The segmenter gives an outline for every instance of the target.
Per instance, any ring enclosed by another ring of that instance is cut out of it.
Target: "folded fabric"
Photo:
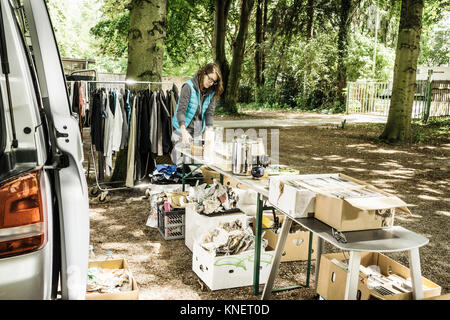
[[[165,174],[170,176],[171,175],[177,172],[177,165],[156,165],[156,171],[159,173]]]

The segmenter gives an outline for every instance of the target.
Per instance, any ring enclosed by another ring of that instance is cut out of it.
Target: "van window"
[[[3,100],[1,97],[1,93],[0,95],[0,156],[1,158],[4,153],[6,144],[6,137],[5,118],[5,114],[3,106]]]
[[[17,19],[20,15],[21,9],[15,6],[18,1],[2,1],[1,5],[2,15],[2,21],[5,33],[5,44],[10,72],[6,78],[1,68],[0,70],[0,180],[3,180],[27,170],[31,169],[39,163],[43,163],[46,156],[45,144],[42,132],[42,123],[40,111],[41,105],[34,64],[30,55],[29,48],[26,44],[24,34],[27,23],[20,24]],[[18,145],[13,144],[12,129],[14,120],[15,133]],[[14,113],[8,112],[10,103],[13,107]],[[10,95],[6,92],[9,78]]]

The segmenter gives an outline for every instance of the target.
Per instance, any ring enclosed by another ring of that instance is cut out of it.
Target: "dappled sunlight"
[[[418,195],[417,197],[420,199],[430,201],[440,201],[441,199],[436,197],[425,195]]]
[[[118,231],[122,230],[126,228],[124,225],[110,225],[108,228],[109,231]]]
[[[373,170],[368,174],[373,175],[382,176],[386,176],[395,178],[399,178],[404,180],[408,180],[413,178],[414,171],[404,170],[385,171],[383,170]]]
[[[450,217],[450,211],[436,211],[435,214],[439,215],[444,216]]]
[[[369,143],[366,143],[362,144],[349,144],[345,146],[348,148],[357,148],[362,149],[369,148],[373,148],[377,147],[376,145],[368,144]]]
[[[367,171],[367,169],[359,168],[348,168],[346,169],[351,171],[358,172],[362,172]]]
[[[371,150],[367,150],[367,152],[372,153],[389,154],[405,154],[412,155],[414,154],[406,151],[400,150],[394,150],[390,149],[388,150],[378,148],[380,149]]]
[[[342,156],[334,155],[330,155],[328,156],[324,156],[324,158],[330,161],[334,161],[341,160],[344,158]]]
[[[388,167],[404,168],[403,167],[403,166],[399,164],[395,161],[385,161],[387,162],[382,162],[377,165]]]
[[[101,248],[106,250],[123,251],[128,251],[129,249],[129,243],[127,242],[107,242],[101,244]]]
[[[142,231],[144,230],[136,230],[132,232],[131,231],[131,235],[132,235],[137,238],[140,238],[145,236],[144,232]]]
[[[183,297],[182,299],[191,300],[199,300],[202,298],[195,292],[196,288],[191,285],[186,285],[179,281],[179,282],[172,281],[164,285],[152,285],[144,289],[140,289],[140,299],[151,300],[177,300]]]
[[[357,163],[364,164],[366,163],[365,160],[361,159],[353,158],[348,158],[341,161],[344,163]]]
[[[331,169],[338,171],[344,171],[348,169],[349,168],[344,168],[340,167],[330,166]]]
[[[438,190],[430,188],[424,187],[418,187],[417,189],[422,191],[426,191],[428,192],[437,194],[442,195],[444,194],[442,190]]]

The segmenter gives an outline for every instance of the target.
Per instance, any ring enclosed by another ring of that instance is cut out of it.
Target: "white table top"
[[[278,208],[275,208],[297,223],[338,248],[349,251],[376,252],[392,252],[408,250],[426,245],[430,240],[404,228],[399,226],[395,226],[388,228],[370,230],[343,232],[348,243],[343,243],[336,240],[333,236],[331,227],[315,218],[294,218],[288,215]],[[224,171],[202,157],[192,155],[189,148],[177,148],[175,149],[193,160],[197,164],[202,164],[206,165],[215,171],[234,179],[240,183],[268,198],[269,192],[269,179],[255,179],[250,176],[246,176],[236,175],[229,171]]]
[[[323,239],[340,249],[350,251],[375,252],[392,252],[409,250],[426,245],[430,240],[400,226],[395,226],[388,228],[368,230],[343,232],[342,233],[346,237],[347,243],[343,243],[336,240],[332,234],[332,228],[326,224],[312,217],[306,218],[293,218],[287,215],[290,218]]]

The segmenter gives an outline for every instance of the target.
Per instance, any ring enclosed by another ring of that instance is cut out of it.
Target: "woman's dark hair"
[[[197,79],[200,87],[200,91],[204,90],[203,85],[203,78],[205,75],[215,73],[217,76],[217,80],[215,84],[213,86],[215,94],[214,95],[214,100],[218,99],[223,92],[223,88],[222,77],[220,69],[215,63],[208,63],[200,69],[198,70],[197,75]]]

